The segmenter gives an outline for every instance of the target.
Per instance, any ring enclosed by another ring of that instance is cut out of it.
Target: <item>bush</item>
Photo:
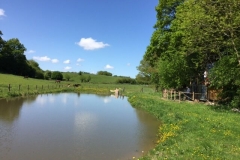
[[[121,84],[125,83],[132,84],[136,84],[136,80],[131,78],[120,78],[122,79],[118,79],[116,83],[120,83]]]
[[[112,76],[112,73],[105,71],[99,71],[98,70],[97,75],[101,75]]]
[[[51,78],[57,80],[62,80],[63,78],[63,77],[62,73],[58,71],[54,71],[53,73],[52,71],[52,75]]]

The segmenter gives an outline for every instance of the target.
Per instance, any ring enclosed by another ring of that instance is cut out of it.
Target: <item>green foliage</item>
[[[80,77],[80,81],[83,82],[90,82],[91,78],[91,76],[89,75],[81,75]]]
[[[214,1],[210,0],[161,0],[156,8],[157,14],[157,21],[155,25],[155,30],[152,35],[149,46],[147,48],[144,56],[138,68],[140,72],[138,77],[141,79],[150,77],[152,82],[157,86],[159,85],[166,88],[177,88],[189,83],[190,79],[195,78],[201,81],[203,80],[202,74],[209,64],[214,66],[214,72],[210,72],[209,76],[214,73],[215,79],[211,79],[212,87],[224,89],[221,95],[225,102],[235,107],[240,105],[238,98],[239,96],[239,91],[235,88],[239,88],[239,76],[235,74],[237,81],[233,80],[233,76],[228,75],[233,72],[239,73],[240,57],[239,53],[240,49],[240,12],[240,1],[224,0],[218,0]],[[230,72],[220,78],[218,76],[224,71],[230,70]],[[223,61],[216,65],[212,65],[218,61]]]
[[[211,70],[210,73],[209,78],[211,83],[210,86],[217,89],[221,89],[222,90],[220,95],[221,99],[221,102],[226,104],[227,103],[231,103],[233,107],[239,107],[240,103],[240,82],[239,84],[240,76],[240,67],[238,64],[238,60],[236,56],[225,56],[219,60]]]
[[[136,80],[138,83],[145,84],[150,84],[151,78],[152,68],[147,60],[143,59],[144,60],[141,60],[140,64],[137,68],[139,71],[138,75],[136,76]]]
[[[86,79],[86,82],[90,82],[91,78],[91,76],[89,74]]]
[[[131,78],[120,78],[122,79],[118,79],[116,82],[116,83],[123,84],[127,83],[130,84],[136,84],[136,80]]]
[[[46,70],[44,74],[44,79],[49,80],[51,78],[52,72],[48,70]]]
[[[82,75],[80,77],[80,81],[83,82],[87,81],[86,80],[86,76]]]
[[[141,84],[150,84],[150,77],[147,77],[139,73],[138,75],[137,73],[137,75],[135,79],[136,79],[136,83]]]
[[[43,71],[39,70],[37,70],[35,76],[35,78],[40,79],[44,79],[44,75]]]
[[[51,77],[51,79],[60,80],[64,79],[63,78],[63,76],[61,72],[57,71],[53,71]]]
[[[189,82],[189,77],[191,76],[188,72],[188,67],[186,64],[186,60],[180,55],[179,55],[175,54],[177,55],[172,55],[172,56],[171,60],[160,60],[158,66],[159,75],[161,82],[161,86],[164,88],[181,88],[183,84],[185,84]]]
[[[71,78],[69,74],[65,74],[65,78],[68,82],[70,79]]]
[[[15,38],[11,39],[7,41],[3,41],[1,37],[1,41],[0,60],[0,72],[7,73],[9,73],[17,75],[23,75],[27,74],[25,73],[28,68],[26,57],[23,52],[27,50],[26,49],[23,44],[21,44],[19,40]]]
[[[112,73],[105,71],[99,71],[98,70],[97,75],[101,75],[112,76]]]
[[[33,69],[34,73],[34,77],[33,74],[31,77],[39,79],[44,79],[44,73],[41,68],[40,68],[38,63],[36,61],[32,60],[28,60],[28,62],[29,66]]]
[[[13,74],[15,75],[19,75],[37,78],[43,78],[43,73],[41,69],[39,67],[38,63],[32,60],[27,60],[25,54],[24,56],[24,51],[25,53],[26,49],[23,44],[21,44],[19,40],[16,38],[9,39],[8,41],[5,41],[0,37],[0,72],[5,73]],[[0,36],[2,35],[2,32],[0,30]]]

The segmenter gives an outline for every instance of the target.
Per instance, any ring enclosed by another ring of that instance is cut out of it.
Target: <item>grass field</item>
[[[89,75],[92,77],[90,82],[86,82],[82,83],[80,81],[80,76],[75,73],[67,73],[72,78],[68,81],[62,81],[59,83],[55,83],[55,80],[42,80],[30,78],[26,79],[24,77],[6,74],[0,74],[0,98],[9,98],[13,97],[30,95],[43,93],[62,92],[84,92],[102,94],[110,94],[110,90],[117,88],[121,88],[125,95],[132,92],[148,92],[150,93],[154,91],[151,87],[139,85],[121,84],[115,84],[116,80],[120,77],[115,77],[99,75]],[[73,87],[73,84],[80,84],[80,87]],[[87,76],[88,74],[84,75]]]

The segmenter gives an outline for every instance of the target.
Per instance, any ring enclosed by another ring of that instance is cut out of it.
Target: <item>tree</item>
[[[52,73],[52,77],[50,78],[57,80],[62,80],[63,78],[63,76],[61,72],[57,71],[53,71]]]
[[[9,73],[19,75],[25,75],[25,71],[26,71],[28,67],[26,58],[24,54],[24,53],[26,50],[26,49],[23,44],[21,44],[19,40],[15,38],[9,40],[5,42],[0,38],[1,43],[0,58],[0,71],[7,73]]]
[[[65,77],[66,80],[69,81],[71,77],[70,76],[69,74],[66,74]]]
[[[98,70],[97,75],[101,75],[112,76],[112,73],[105,71],[99,71]]]
[[[138,69],[140,70],[138,77],[145,77],[147,80],[149,76],[150,78],[152,83],[155,84],[156,90],[158,90],[158,88],[161,84],[161,77],[159,73],[158,67],[159,65],[158,63],[163,62],[159,59],[165,60],[166,58],[169,62],[169,57],[171,57],[171,54],[175,54],[176,53],[170,50],[173,48],[170,48],[172,31],[171,29],[172,21],[175,19],[176,9],[180,4],[184,2],[184,0],[159,0],[159,3],[156,8],[157,14],[157,21],[154,27],[156,29],[153,33],[150,41],[150,45],[148,46],[140,65]],[[146,68],[144,72],[143,72],[141,68]],[[149,74],[143,74],[145,72]]]
[[[83,75],[80,76],[80,81],[83,82],[87,81],[86,80],[86,77]]]
[[[90,82],[91,78],[91,76],[89,74],[87,78],[86,77],[86,82]]]
[[[40,79],[44,79],[44,75],[42,71],[40,70],[36,70],[35,77],[35,78]]]
[[[240,58],[239,54],[240,46],[240,1],[224,0],[204,0],[200,1],[190,0],[178,7],[176,17],[173,23],[175,30],[183,33],[182,41],[184,44],[182,51],[185,51],[186,58],[192,63],[196,72],[202,72],[209,62],[210,63],[214,64],[209,74],[210,80],[210,87],[221,89],[221,98],[222,102],[230,104],[235,107],[240,105],[240,89],[239,76]]]
[[[2,49],[5,42],[2,38],[2,34],[3,36],[1,29],[0,32],[0,54],[2,50]],[[0,55],[1,57],[1,54]]]
[[[36,61],[32,60],[28,60],[28,64],[30,68],[34,70],[34,75],[32,76],[33,78],[44,79],[44,74],[43,70],[39,67],[39,65]]]
[[[45,79],[49,80],[51,77],[52,72],[48,70],[46,70],[44,76]]]
[[[210,71],[209,77],[211,85],[210,86],[216,89],[222,90],[220,95],[221,99],[220,101],[225,104],[231,104],[231,106],[235,107],[239,107],[240,103],[240,67],[238,64],[238,60],[237,56],[233,55],[229,55],[231,56],[225,56],[218,61]]]

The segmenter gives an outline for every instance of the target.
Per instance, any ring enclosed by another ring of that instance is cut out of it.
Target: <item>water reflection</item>
[[[146,151],[154,146],[155,136],[158,128],[159,122],[150,115],[143,111],[132,108],[128,102],[127,97],[103,96],[84,94],[62,93],[58,94],[40,95],[31,99],[17,99],[11,102],[0,101],[0,114],[0,159],[84,159],[105,159],[130,159],[134,156],[137,157],[141,155],[142,150]],[[9,121],[15,121],[15,123],[6,125],[6,119]]]
[[[37,98],[33,96],[32,97],[28,97],[27,99],[20,98],[10,99],[12,100],[4,99],[0,99],[0,120],[5,121],[12,122],[19,117],[19,115],[21,108],[24,103],[30,104]]]

